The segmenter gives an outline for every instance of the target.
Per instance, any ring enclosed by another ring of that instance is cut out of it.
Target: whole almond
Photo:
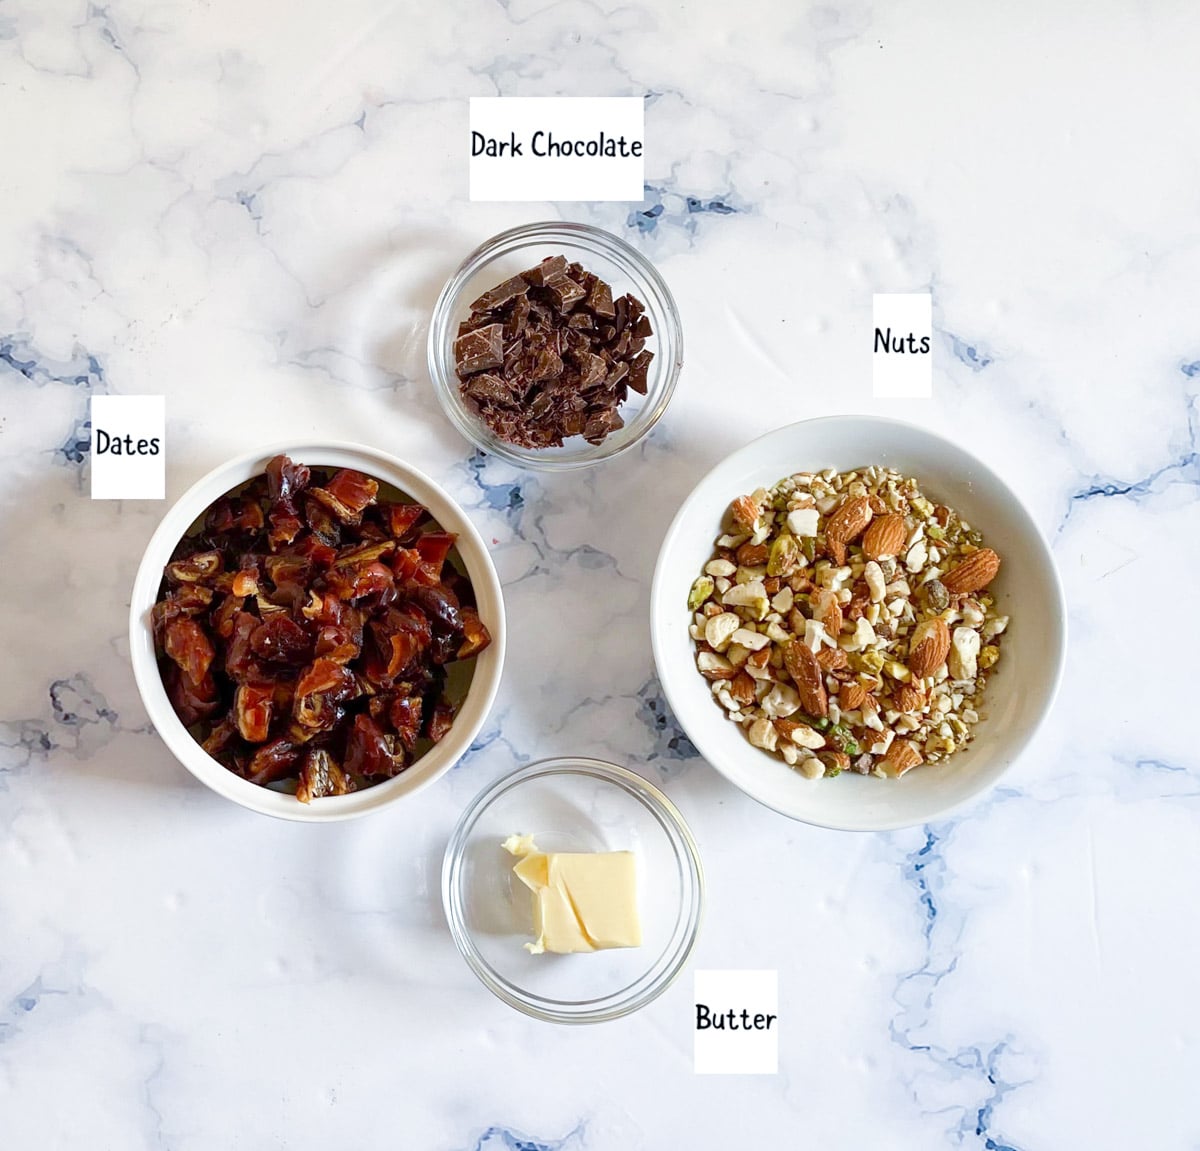
[[[925,678],[935,673],[947,659],[951,641],[950,632],[945,622],[939,617],[933,617],[918,624],[912,633],[907,664],[913,676],[917,678]]]
[[[801,701],[801,705],[806,714],[820,718],[828,714],[828,701],[821,667],[811,649],[801,640],[790,640],[783,648],[783,656],[786,668],[795,685]]]
[[[910,685],[906,684],[900,686],[896,694],[896,705],[898,710],[905,713],[915,712],[921,710],[925,703],[924,693]]]
[[[848,659],[846,652],[839,648],[831,648],[822,646],[816,657],[819,666],[826,671],[833,671],[847,667]]]
[[[832,514],[826,524],[826,544],[831,556],[839,566],[845,563],[846,546],[857,538],[866,528],[872,518],[871,508],[867,497],[853,497],[845,500]]]
[[[896,556],[902,551],[907,537],[907,527],[903,516],[896,514],[889,514],[874,519],[867,529],[862,542],[863,553],[868,560],[876,560],[883,556]]]
[[[863,706],[867,696],[867,690],[860,684],[854,682],[843,685],[837,696],[839,707],[845,711],[857,710]]]
[[[892,743],[879,766],[888,777],[898,778],[912,768],[917,766],[923,762],[923,755],[917,747],[907,740],[896,739]]]
[[[941,577],[942,585],[953,594],[962,594],[977,591],[987,586],[995,577],[999,569],[1001,561],[997,553],[989,548],[984,548],[969,556],[962,562]]]

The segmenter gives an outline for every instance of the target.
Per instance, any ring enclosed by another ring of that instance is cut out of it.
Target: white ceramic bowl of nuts
[[[1066,657],[1066,608],[1051,554],[1027,510],[998,476],[960,446],[912,424],[876,417],[842,416],[806,421],[769,433],[726,458],[699,483],[676,515],[661,548],[652,591],[652,637],[659,678],[677,718],[702,755],[737,787],[780,813],[815,825],[846,830],[884,830],[920,824],[943,816],[991,788],[1031,741],[1052,705]]]

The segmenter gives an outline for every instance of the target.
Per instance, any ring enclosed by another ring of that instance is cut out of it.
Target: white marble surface
[[[1,0],[0,5],[0,504],[3,526],[0,763],[0,1146],[5,1150],[404,1147],[494,1151],[759,1146],[1007,1149],[1196,1148],[1200,1013],[1193,985],[1200,848],[1195,706],[1200,252],[1196,9],[1173,3],[994,5],[706,3],[137,0]],[[1052,722],[999,790],[952,822],[878,837],[815,831],[761,810],[690,753],[657,694],[647,636],[648,585],[658,540],[681,497],[715,460],[758,433],[798,417],[850,410],[902,413],[963,441],[1011,481],[1053,541],[1072,607],[1070,668]],[[343,826],[285,826],[242,811],[199,787],[148,729],[127,664],[126,602],[135,566],[164,504],[90,502],[85,422],[89,395],[167,394],[170,497],[219,461],[269,440],[318,433],[390,448],[449,485],[491,539],[507,591],[512,639],[505,684],[481,745],[457,770],[403,809]],[[692,822],[708,864],[709,909],[696,966],[779,968],[783,1022],[779,1076],[716,1081],[692,1076],[689,980],[634,1018],[595,1029],[563,1029],[529,1022],[493,1000],[460,961],[441,919],[439,855],[458,810],[483,784],[518,763],[562,751],[613,757],[661,781]],[[585,475],[539,477],[472,457],[438,411],[423,369],[427,312],[444,277],[471,246],[502,227],[548,215],[593,221],[635,239],[673,285],[685,319],[687,362],[675,404],[644,449]],[[649,145],[645,205],[473,205],[466,200],[466,99],[488,94],[645,94]],[[869,384],[870,292],[933,289],[936,397],[926,404],[872,403]]]

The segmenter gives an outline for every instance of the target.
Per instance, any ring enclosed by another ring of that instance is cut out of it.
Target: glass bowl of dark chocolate
[[[583,223],[541,222],[514,228],[491,238],[469,255],[445,285],[434,308],[428,347],[429,371],[445,413],[462,434],[483,451],[526,467],[564,471],[600,462],[629,448],[649,432],[669,404],[682,362],[682,337],[677,307],[662,277],[644,255],[615,235]]]

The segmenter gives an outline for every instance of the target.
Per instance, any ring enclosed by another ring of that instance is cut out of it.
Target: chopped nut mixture
[[[730,719],[739,724],[752,744],[779,757],[807,778],[833,777],[846,770],[896,779],[918,765],[941,761],[971,741],[988,675],[999,659],[1001,637],[1009,623],[986,590],[1000,568],[1000,558],[955,511],[924,496],[915,480],[887,468],[873,466],[847,472],[799,473],[733,501],[715,552],[688,595],[698,667]]]

